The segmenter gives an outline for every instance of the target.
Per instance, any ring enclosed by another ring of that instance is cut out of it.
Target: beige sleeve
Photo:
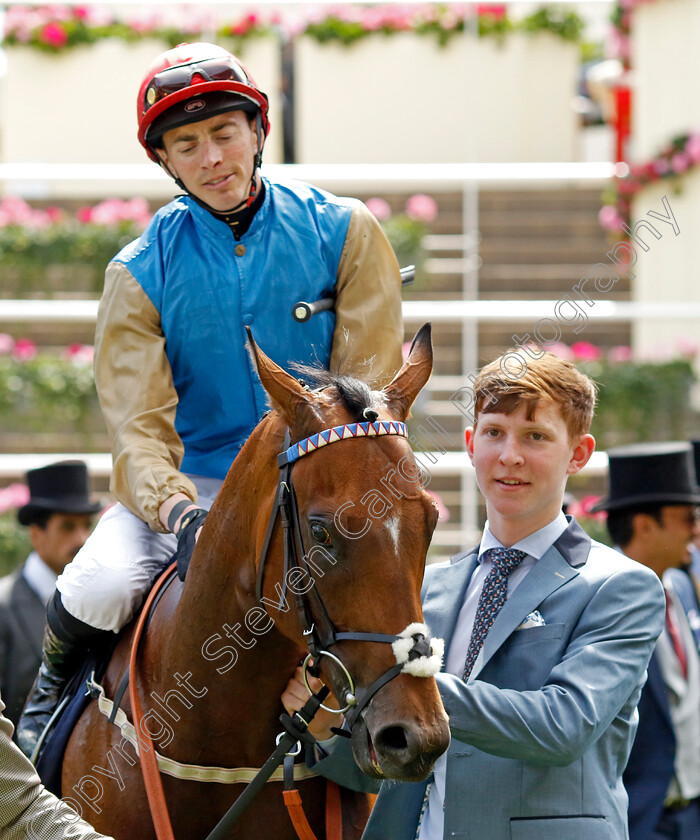
[[[197,495],[194,484],[178,470],[185,450],[174,425],[178,398],[174,386],[158,311],[123,263],[111,262],[107,268],[103,295],[98,310],[95,346],[95,380],[103,415],[112,443],[113,467],[110,488],[116,499],[160,533],[164,530],[158,518],[158,510],[162,502],[179,491],[196,501]]]
[[[333,372],[347,373],[372,380],[378,386],[386,384],[402,364],[403,325],[401,307],[401,281],[398,264],[392,248],[375,217],[363,204],[359,204],[353,211],[343,251],[340,259],[336,289],[336,321],[330,367]],[[365,363],[371,361],[369,369]]]
[[[8,719],[0,714],[0,840],[97,840],[106,836],[98,833],[63,802],[45,789],[31,764],[12,741],[13,726]],[[0,710],[4,707],[0,700]]]

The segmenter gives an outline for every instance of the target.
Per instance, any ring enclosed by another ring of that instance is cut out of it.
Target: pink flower
[[[599,347],[589,342],[581,341],[583,342],[577,342],[571,345],[571,350],[576,360],[581,361],[598,361],[603,355]]]
[[[673,156],[671,163],[672,168],[675,173],[679,174],[687,170],[690,164],[690,158],[688,154],[680,152]]]
[[[414,221],[429,223],[433,222],[437,216],[438,210],[437,202],[430,196],[423,194],[415,194],[407,200],[405,207],[408,217]]]
[[[114,226],[125,221],[134,221],[145,227],[151,216],[147,202],[141,198],[136,198],[126,201],[116,198],[111,198],[103,201],[91,208],[84,208],[77,214],[80,221],[99,225]]]
[[[683,358],[690,359],[695,358],[698,353],[698,344],[690,338],[686,336],[678,336],[675,340],[675,345],[678,352]]]
[[[24,484],[14,483],[4,488],[0,489],[0,514],[5,513],[6,511],[18,508],[24,505],[29,501],[30,495],[28,487]]]
[[[663,176],[669,172],[671,168],[671,164],[667,159],[663,158],[659,158],[653,161],[653,169],[655,173],[659,176]]]
[[[700,163],[700,134],[693,133],[689,135],[685,148],[685,151],[689,158],[692,164]]]
[[[74,364],[81,365],[92,365],[94,358],[94,347],[90,345],[84,345],[75,343],[68,346],[64,352],[63,357]]]
[[[45,209],[45,213],[49,221],[53,224],[58,223],[63,220],[64,215],[64,211],[60,208],[55,206],[50,206]]]
[[[492,18],[495,20],[500,20],[506,17],[506,6],[499,4],[481,4],[477,6],[477,16],[487,16]]]
[[[610,349],[608,353],[608,360],[613,363],[625,363],[632,360],[632,352],[630,346],[616,346]]]
[[[432,491],[428,491],[435,501],[438,512],[439,520],[443,522],[449,521],[450,517],[449,509],[445,505],[438,493]]]
[[[585,518],[596,520],[605,520],[607,515],[605,511],[600,511],[592,513],[590,509],[602,498],[598,496],[590,495],[572,503],[569,507],[569,513],[578,519]]]
[[[35,343],[29,339],[23,338],[16,341],[12,350],[12,354],[15,359],[19,361],[27,361],[33,359],[37,354],[37,348]]]
[[[92,219],[92,208],[87,206],[81,208],[77,211],[76,216],[77,220],[82,224],[89,224]]]
[[[657,363],[669,361],[674,358],[674,350],[670,342],[662,342],[649,346],[645,346],[640,349],[637,354],[642,361],[649,361],[653,363]]]
[[[366,202],[367,207],[379,221],[386,221],[391,218],[392,214],[391,208],[389,204],[385,199],[378,197],[368,198]]]
[[[5,333],[0,333],[0,355],[8,355],[12,350],[14,346],[14,339],[9,335]]]
[[[617,209],[614,205],[604,205],[599,212],[598,217],[599,222],[602,227],[607,230],[620,230],[621,226],[624,222]]]
[[[574,361],[574,354],[569,346],[562,342],[556,342],[550,345],[547,345],[546,350],[559,358],[569,361]]]
[[[57,48],[65,46],[69,40],[66,31],[58,23],[50,22],[45,25],[41,30],[39,34],[40,40],[52,47]]]

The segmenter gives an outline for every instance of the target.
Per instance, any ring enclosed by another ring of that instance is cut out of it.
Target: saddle
[[[36,763],[36,769],[45,787],[59,798],[62,796],[61,783],[63,758],[71,733],[87,706],[95,696],[92,687],[102,679],[110,662],[113,653],[121,637],[121,634],[99,634],[87,650],[84,662],[67,684],[61,697],[56,711],[48,723],[41,737],[41,744]],[[128,686],[128,669],[118,689],[114,712],[116,713],[122,698]],[[151,602],[150,613],[146,618],[146,627],[160,597]],[[164,586],[158,595],[162,596],[168,586]],[[174,579],[174,573],[167,583]],[[152,588],[157,584],[154,579]]]

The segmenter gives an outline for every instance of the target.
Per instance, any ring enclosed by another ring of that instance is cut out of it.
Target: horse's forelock
[[[327,370],[321,368],[304,366],[295,366],[296,370],[312,383],[314,388],[323,389],[334,388],[337,392],[345,407],[355,420],[360,421],[367,419],[362,415],[366,408],[370,408],[376,401],[376,394],[368,383],[349,375],[336,375]]]

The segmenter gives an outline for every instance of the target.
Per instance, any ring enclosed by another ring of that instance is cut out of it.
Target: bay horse
[[[258,424],[235,460],[203,526],[183,584],[176,578],[155,608],[139,658],[137,688],[144,711],[143,728],[152,735],[155,749],[168,760],[209,768],[259,768],[269,756],[280,728],[281,694],[308,650],[308,636],[330,622],[338,636],[331,654],[316,656],[322,680],[331,688],[341,707],[365,694],[363,711],[355,717],[349,742],[359,779],[423,780],[449,743],[448,723],[433,675],[415,675],[407,668],[378,689],[375,682],[401,661],[394,645],[381,643],[422,622],[420,591],[426,554],[438,516],[407,441],[404,421],[433,367],[429,324],[418,332],[407,360],[390,384],[378,392],[352,377],[331,378],[313,390],[277,366],[251,341],[251,354],[274,409]],[[79,720],[68,743],[62,770],[62,794],[100,831],[121,840],[156,840],[142,776],[134,747],[93,699]],[[163,771],[161,778],[176,840],[204,839],[243,789],[243,785],[175,778]],[[305,632],[294,604],[304,586],[290,574],[281,523],[271,515],[280,486],[278,457],[290,440],[295,443],[317,440],[317,449],[296,461],[293,476],[300,541],[314,574],[301,602],[310,623]],[[296,835],[283,805],[280,781],[267,783],[227,836],[263,840],[294,840]],[[298,782],[308,820],[317,837],[324,837],[325,779],[313,775]],[[359,840],[370,809],[369,796],[342,788],[345,840]],[[129,658],[132,625],[119,641],[101,684],[106,698],[114,698]],[[131,705],[125,696],[120,714],[131,718]],[[319,445],[318,432],[334,445]]]

